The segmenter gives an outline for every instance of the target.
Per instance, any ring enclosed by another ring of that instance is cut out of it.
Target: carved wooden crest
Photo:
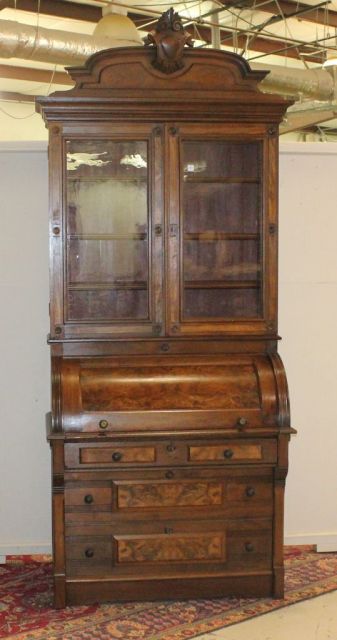
[[[180,16],[171,7],[168,11],[164,12],[158,22],[155,30],[151,32],[144,40],[145,45],[152,45],[156,47],[157,52],[157,56],[153,63],[156,68],[167,74],[172,73],[184,66],[183,59],[183,50],[185,45],[193,48],[193,41],[191,35],[184,30]]]

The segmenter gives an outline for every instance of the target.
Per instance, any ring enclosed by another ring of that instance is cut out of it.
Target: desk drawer
[[[66,555],[67,569],[71,575],[96,575],[104,571],[104,575],[139,575],[139,570],[144,575],[160,575],[163,570],[173,575],[184,575],[187,570],[197,574],[210,570],[225,573],[230,571],[270,569],[271,565],[272,536],[271,521],[267,519],[246,521],[206,520],[201,521],[195,520],[179,521],[172,519],[163,523],[136,521],[108,526],[87,528],[86,535],[67,535],[66,540]]]

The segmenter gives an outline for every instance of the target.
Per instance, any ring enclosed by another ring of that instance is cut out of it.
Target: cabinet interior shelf
[[[206,231],[198,232],[188,232],[184,233],[184,239],[188,241],[191,240],[209,242],[225,240],[258,240],[260,236],[258,233],[234,233],[220,232],[210,231]]]
[[[225,184],[260,184],[261,180],[259,178],[239,177],[205,177],[184,175],[184,182],[191,183],[203,183],[208,184],[206,183]]]
[[[148,180],[147,176],[115,176],[117,175],[111,176],[103,176],[99,175],[95,176],[71,176],[67,174],[67,182],[101,182],[105,181],[110,182],[139,182],[146,183]]]
[[[110,234],[106,233],[102,234],[73,234],[73,233],[66,235],[69,240],[147,240],[147,232],[143,232],[141,233],[114,233]]]
[[[260,281],[256,280],[226,280],[213,281],[201,280],[186,280],[184,283],[184,288],[187,289],[256,289],[260,287]]]
[[[123,282],[115,281],[114,282],[102,283],[93,282],[79,283],[70,283],[67,287],[69,291],[73,291],[112,290],[124,290],[128,289],[141,290],[147,290],[147,283],[144,281],[127,281]]]

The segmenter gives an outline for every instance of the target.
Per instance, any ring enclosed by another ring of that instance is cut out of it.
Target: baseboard
[[[50,543],[44,543],[40,543],[30,544],[19,544],[14,545],[6,544],[0,544],[0,559],[3,563],[6,556],[11,555],[33,555],[48,554],[48,555],[52,553],[52,547]]]
[[[285,545],[316,545],[318,552],[337,552],[337,533],[309,533],[307,534],[302,534],[286,535],[284,541]]]

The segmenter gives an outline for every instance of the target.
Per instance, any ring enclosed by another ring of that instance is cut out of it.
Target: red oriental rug
[[[228,597],[223,599],[178,601],[118,603],[67,608],[63,610],[53,610],[52,604],[51,558],[41,556],[7,557],[7,565],[0,565],[0,638],[16,640],[182,640],[194,638],[200,634],[210,632],[248,619],[337,589],[337,553],[316,553],[313,547],[286,547],[286,596],[284,600]]]

